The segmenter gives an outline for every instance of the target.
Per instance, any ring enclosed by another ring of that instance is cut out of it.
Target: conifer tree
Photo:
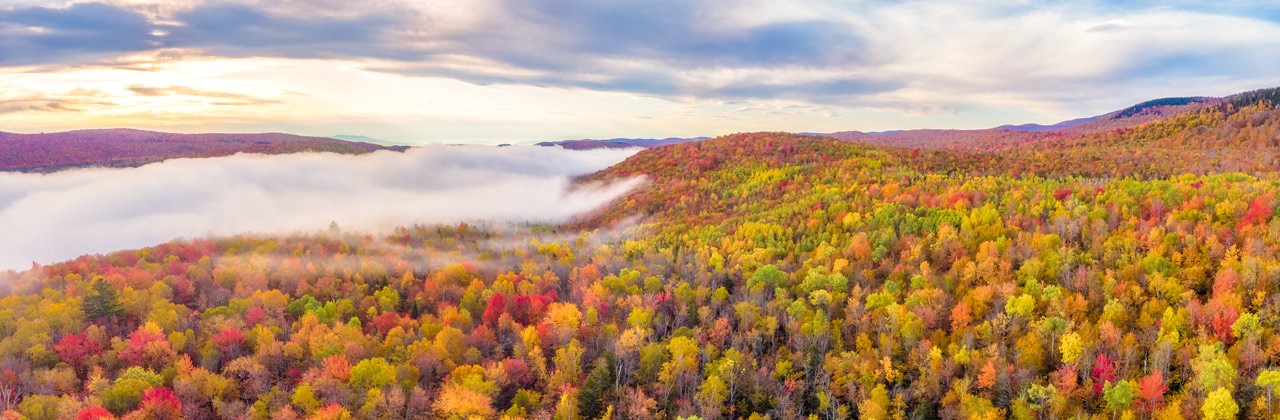
[[[107,321],[111,322],[116,320],[123,314],[124,310],[117,291],[100,278],[96,278],[92,284],[92,292],[84,297],[81,303],[81,308],[88,320],[93,321]]]

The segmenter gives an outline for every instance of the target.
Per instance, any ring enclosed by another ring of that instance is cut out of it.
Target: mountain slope
[[[879,133],[865,133],[857,131],[833,132],[832,137],[844,140],[853,140],[894,147],[983,151],[990,151],[1049,140],[1067,138],[1112,130],[1131,128],[1190,112],[1196,112],[1225,102],[1232,98],[1181,97],[1151,100],[1101,115],[1070,120],[1050,125],[1030,124],[1004,125],[990,129],[970,130],[947,130],[931,129],[901,130]]]
[[[599,212],[586,223],[614,223],[636,215],[656,215],[676,211],[695,224],[700,217],[718,221],[727,214],[746,215],[740,211],[766,211],[770,199],[793,188],[804,189],[809,177],[822,173],[824,166],[855,160],[888,173],[908,171],[945,176],[1038,176],[1050,178],[1155,179],[1187,174],[1202,175],[1233,172],[1262,176],[1280,173],[1280,112],[1265,93],[1248,93],[1248,101],[1236,96],[1210,101],[1199,98],[1187,98],[1194,109],[1128,128],[1078,134],[997,130],[915,130],[930,134],[932,139],[952,141],[932,148],[921,146],[920,138],[898,137],[905,132],[879,134],[847,133],[826,138],[803,134],[773,133],[736,134],[698,142],[673,145],[646,150],[619,164],[585,179],[593,182],[642,175],[658,180],[634,193],[631,198]],[[702,179],[728,166],[740,171],[784,165],[795,179],[779,180],[774,188],[765,188],[750,194],[698,194],[700,186],[718,186],[722,182]],[[1184,105],[1181,100],[1153,101],[1110,114],[1096,121],[1116,121],[1142,115],[1162,115]],[[674,210],[688,207],[701,209],[696,215]]]
[[[281,237],[243,236],[177,242],[35,268],[0,284],[0,355],[5,383],[23,387],[22,415],[101,403],[117,416],[143,417],[163,407],[186,418],[246,417],[297,418],[310,411],[338,416],[405,418],[422,412],[441,418],[603,417],[613,410],[630,418],[672,418],[695,413],[707,418],[892,418],[1005,418],[1016,412],[1031,418],[1102,418],[1114,415],[1115,383],[1144,388],[1139,403],[1154,418],[1194,418],[1205,403],[1203,369],[1221,370],[1212,385],[1232,389],[1246,418],[1275,418],[1266,381],[1280,355],[1280,254],[1275,175],[1218,174],[1161,179],[1053,177],[1014,172],[977,176],[965,167],[918,168],[928,154],[864,143],[785,133],[750,133],[648,149],[583,181],[647,175],[649,184],[594,216],[618,229],[539,227],[528,230],[455,225],[402,227],[382,236],[338,231]],[[1143,165],[1121,160],[1119,170],[1135,174]],[[1011,153],[1009,161],[1034,157]]]
[[[934,150],[912,151],[897,149],[896,153],[915,156],[911,163],[927,170],[951,170],[974,174],[1035,174],[1049,176],[1075,176],[1161,178],[1185,173],[1200,174],[1235,172],[1257,174],[1280,171],[1280,113],[1270,101],[1256,101],[1251,103],[1239,102],[1243,107],[1222,103],[1128,128],[1092,132],[1072,136],[1064,135],[992,149]]]
[[[0,385],[25,399],[9,417],[102,412],[135,419],[161,412],[184,418],[410,417],[423,414],[441,418],[601,418],[616,412],[627,418],[1003,418],[1196,418],[1208,408],[1233,403],[1240,418],[1277,418],[1273,397],[1280,353],[1280,220],[1276,196],[1280,175],[1260,160],[1280,146],[1280,112],[1260,94],[1132,127],[983,151],[904,148],[790,133],[748,133],[647,149],[581,182],[647,176],[649,183],[574,226],[507,228],[470,225],[402,227],[380,236],[340,231],[279,237],[247,236],[174,242],[0,275]]]
[[[391,149],[384,146],[319,137],[309,137],[278,133],[242,134],[215,133],[201,134],[178,134],[129,129],[98,129],[50,133],[32,134],[0,133],[0,171],[47,172],[70,168],[98,166],[113,167],[133,167],[174,158],[206,157],[223,156],[238,153],[278,154],[304,152],[328,152],[350,154],[358,154]]]
[[[1004,125],[994,128],[994,130],[1022,131],[1029,132],[1060,131],[1094,121],[1103,116],[1096,116],[1094,117],[1088,117],[1069,120],[1050,125],[1044,125],[1032,123],[1016,125]]]

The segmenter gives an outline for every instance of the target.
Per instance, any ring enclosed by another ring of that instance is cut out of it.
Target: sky
[[[1218,96],[1280,84],[1280,1],[1058,1],[592,0],[101,0],[0,0],[0,131],[33,133],[90,128],[126,127],[178,132],[286,132],[310,135],[359,135],[412,144],[438,142],[492,144],[580,138],[708,136],[748,131],[834,132],[926,128],[984,128],[1009,123],[1047,123],[1100,114],[1150,99],[1174,96]]]

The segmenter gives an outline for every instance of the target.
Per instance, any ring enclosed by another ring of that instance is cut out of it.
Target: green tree
[[[350,369],[350,373],[349,384],[356,389],[363,391],[379,388],[395,383],[396,379],[396,370],[384,358],[372,358],[363,360]]]
[[[770,288],[779,286],[784,282],[786,274],[773,265],[763,265],[754,272],[750,280],[752,284],[759,284],[770,287]]]
[[[120,300],[119,293],[102,279],[99,278],[94,280],[91,286],[92,291],[84,297],[81,303],[81,308],[88,320],[93,321],[98,321],[102,320],[111,321],[118,319],[124,312],[124,307]]]
[[[1024,317],[1030,317],[1035,308],[1035,298],[1028,294],[1024,294],[1017,297],[1009,299],[1006,303],[1005,308],[1006,313],[1013,315],[1020,315]]]
[[[1109,409],[1116,413],[1126,410],[1130,407],[1136,395],[1137,387],[1133,380],[1121,380],[1113,385],[1109,382],[1105,385],[1104,398]]]
[[[397,309],[401,301],[401,297],[398,291],[388,286],[384,286],[383,288],[373,293],[378,302],[380,310],[383,312],[391,312]]]
[[[103,389],[100,395],[103,407],[116,414],[121,415],[136,408],[141,401],[142,395],[145,390],[153,387],[149,384],[137,379],[125,379],[116,381],[109,386]]]
[[[59,418],[58,413],[58,408],[60,401],[60,397],[49,395],[32,395],[25,398],[18,406],[18,410],[26,419],[35,420],[53,420]]]
[[[612,401],[611,390],[614,384],[614,376],[615,362],[612,353],[607,353],[602,357],[598,359],[583,385],[578,397],[579,414],[585,419],[596,419],[605,413],[611,405],[609,401]]]

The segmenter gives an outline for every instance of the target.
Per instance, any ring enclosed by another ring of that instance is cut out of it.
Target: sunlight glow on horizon
[[[403,142],[513,143],[576,138],[704,136],[749,131],[835,132],[928,128],[986,128],[1004,124],[1048,123],[1100,114],[1149,99],[1172,96],[1217,96],[1280,84],[1280,53],[1272,47],[1280,28],[1264,5],[1220,13],[1194,3],[1170,5],[1061,4],[1037,6],[975,1],[961,4],[773,2],[751,6],[715,1],[697,5],[668,2],[584,6],[579,16],[561,16],[552,2],[536,1],[517,6],[504,0],[421,5],[391,1],[368,10],[323,0],[158,2],[146,0],[96,2],[26,1],[0,8],[0,48],[12,51],[0,56],[0,131],[38,132],[117,127],[180,132],[275,131],[324,136],[352,134]],[[619,16],[625,7],[642,8],[657,16]]]

